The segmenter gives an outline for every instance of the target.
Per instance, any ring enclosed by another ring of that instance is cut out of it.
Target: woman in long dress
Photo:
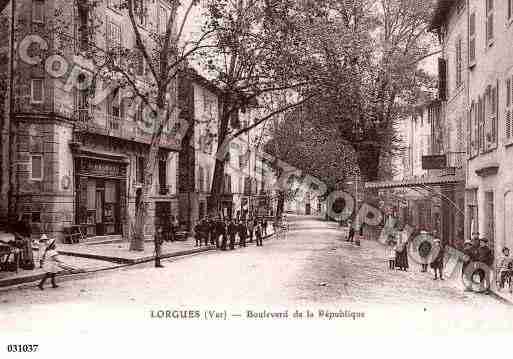
[[[400,270],[407,271],[409,266],[408,261],[408,250],[407,252],[408,244],[408,234],[404,227],[402,231],[398,233],[398,239],[397,254],[396,265]]]
[[[62,263],[59,259],[59,255],[56,249],[55,239],[51,239],[43,255],[42,262],[42,267],[45,272],[45,275],[42,279],[38,286],[42,291],[44,288],[44,284],[49,277],[51,279],[51,283],[53,288],[57,288],[58,286],[55,282],[55,278],[57,273],[62,270],[60,266]]]

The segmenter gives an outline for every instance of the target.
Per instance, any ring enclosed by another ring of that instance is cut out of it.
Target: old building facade
[[[471,233],[476,232],[489,240],[489,244],[496,254],[505,246],[511,247],[513,231],[510,219],[513,214],[513,197],[512,193],[513,167],[509,159],[512,134],[511,113],[513,72],[512,50],[510,44],[513,39],[513,2],[509,0],[502,1],[482,0],[455,1],[439,1],[432,25],[433,29],[440,35],[444,49],[444,57],[447,61],[447,85],[450,101],[451,88],[458,93],[458,83],[462,80],[460,96],[466,99],[458,103],[456,112],[464,114],[465,126],[467,170],[466,174],[465,203],[465,237],[469,237]],[[458,44],[450,41],[455,37],[461,40],[461,52]],[[446,116],[452,123],[459,118]]]
[[[101,101],[93,101],[79,84],[90,76],[90,68],[82,56],[83,46],[77,28],[82,20],[80,10],[73,1],[20,0],[16,2],[16,40],[19,45],[15,50],[16,68],[14,82],[14,102],[10,135],[11,167],[9,183],[11,208],[7,211],[14,217],[24,216],[30,223],[34,236],[44,233],[62,240],[66,227],[79,224],[87,237],[112,235],[128,237],[140,194],[144,168],[152,132],[137,118],[141,113],[128,110],[129,106],[120,89],[109,88]],[[178,215],[177,177],[179,142],[176,136],[164,135],[150,197],[150,204],[146,235],[152,235],[155,217],[167,218],[172,214]],[[102,27],[95,36],[97,46],[102,49],[113,43],[128,48],[134,47],[134,38],[126,14],[107,1],[100,4],[97,10],[106,16]],[[152,3],[146,16],[140,23],[142,32],[159,25],[171,12],[168,1],[157,1]],[[62,10],[64,17],[72,20],[71,32],[73,46],[61,49],[58,37],[49,30],[55,24],[57,8]],[[1,170],[9,172],[9,165],[3,162]],[[143,71],[140,75],[142,82],[145,75]]]

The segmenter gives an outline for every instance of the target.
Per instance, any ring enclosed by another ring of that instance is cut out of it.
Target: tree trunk
[[[357,161],[361,175],[361,189],[359,189],[363,195],[362,199],[365,203],[372,204],[376,204],[377,198],[377,191],[371,190],[365,190],[365,182],[374,181],[379,180],[380,151],[379,147],[371,145],[365,146],[358,146],[355,148],[357,157]]]
[[[141,189],[141,195],[140,204],[136,209],[134,225],[132,236],[131,235],[129,250],[132,251],[143,251],[144,249],[145,227],[148,216],[149,200],[153,183],[153,176],[156,166],[158,151],[159,151],[158,140],[157,144],[153,143],[150,148],[149,154],[144,171],[144,178],[143,185]]]
[[[375,181],[379,179],[380,150],[378,147],[371,145],[357,145],[355,150],[357,157],[357,162],[361,173],[362,181]]]
[[[222,194],[224,175],[225,155],[226,155],[225,151],[230,149],[224,142],[227,136],[230,117],[228,112],[229,110],[229,105],[225,98],[223,99],[222,108],[222,112],[220,118],[219,134],[216,152],[216,159],[210,195],[207,205],[207,210],[210,215],[217,215],[220,208],[220,199]]]
[[[213,177],[211,191],[209,199],[207,204],[209,216],[216,216],[220,209],[220,199],[222,192],[224,172],[224,161],[216,159]]]

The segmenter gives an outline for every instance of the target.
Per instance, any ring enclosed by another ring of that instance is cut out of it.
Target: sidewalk
[[[117,242],[80,244],[58,244],[57,248],[63,262],[83,271],[82,273],[87,273],[98,270],[113,268],[152,261],[155,257],[153,241],[145,241],[144,251],[129,251],[129,242],[125,241]],[[162,247],[162,259],[177,257],[193,254],[216,250],[217,249],[215,245],[196,247],[194,244],[194,240],[190,238],[186,241],[172,242],[165,242]],[[0,288],[38,281],[43,277],[44,273],[39,267],[38,262],[35,270],[24,270],[20,269],[18,273],[14,272],[0,272]],[[271,228],[264,240],[269,240],[273,233]]]
[[[388,265],[385,260],[385,246],[374,240],[365,239],[361,241],[361,248],[344,241],[348,232],[346,227],[339,228],[340,238],[345,247],[354,247],[354,257],[348,260],[354,261],[354,265],[366,265],[368,269],[375,266],[378,262],[378,270],[389,273],[390,277],[397,277],[398,281],[394,282],[394,286],[401,287],[401,280],[409,280],[417,286],[419,291],[426,289],[444,291],[450,291],[455,293],[459,293],[463,296],[470,292],[465,292],[465,287],[461,277],[462,267],[462,262],[457,263],[452,269],[448,264],[444,269],[444,281],[433,281],[434,276],[433,271],[428,265],[428,273],[421,272],[421,266],[409,257],[409,268],[407,272],[386,269]],[[499,291],[492,285],[490,296],[497,300],[509,305],[513,305],[513,294],[510,294],[508,288]],[[361,278],[363,281],[371,279]]]
[[[25,270],[21,269],[17,272],[0,272],[0,288],[41,280],[44,275],[44,271],[40,268],[38,262],[36,265],[36,269],[32,270]],[[60,259],[67,264],[76,268],[79,268],[87,272],[103,269],[111,268],[119,266],[110,262],[98,260],[64,256]]]

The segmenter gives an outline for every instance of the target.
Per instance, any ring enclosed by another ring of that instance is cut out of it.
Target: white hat
[[[42,234],[40,238],[41,241],[45,241],[48,240],[48,236],[47,238],[46,234]]]

